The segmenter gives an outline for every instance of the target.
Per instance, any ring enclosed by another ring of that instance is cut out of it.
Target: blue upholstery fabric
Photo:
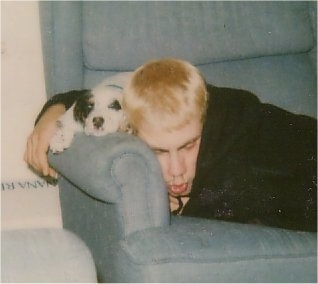
[[[170,227],[142,230],[130,235],[121,242],[121,246],[129,258],[133,261],[140,264],[160,263],[172,261],[179,262],[200,262],[204,261],[219,262],[225,259],[230,262],[239,259],[250,259],[274,257],[281,258],[285,257],[296,258],[302,258],[308,256],[316,257],[314,250],[316,245],[315,234],[308,234],[301,232],[294,232],[287,230],[279,230],[267,227],[244,224],[229,223],[218,221],[207,221],[202,219],[188,218],[185,223],[185,218],[174,216]],[[224,250],[224,243],[226,243],[226,250]],[[188,228],[185,232],[185,224]],[[235,242],[231,241],[235,238]]]
[[[45,58],[46,86],[48,96],[67,90],[93,86],[105,77],[123,71],[131,71],[149,59],[173,56],[188,60],[198,67],[208,82],[215,85],[247,89],[257,94],[262,101],[272,103],[295,112],[316,116],[316,2],[296,1],[257,1],[253,2],[227,1],[148,1],[144,2],[104,1],[42,1],[40,6],[43,46]],[[258,226],[235,224],[186,217],[169,219],[168,200],[156,159],[143,143],[126,134],[115,134],[100,138],[86,137],[82,135],[76,137],[72,146],[60,155],[50,155],[50,161],[60,173],[61,203],[64,227],[70,229],[83,239],[92,251],[100,281],[119,282],[317,282],[316,234],[296,232]]]
[[[106,4],[102,2],[85,2],[83,6],[83,45],[85,66],[89,69],[100,70],[118,70],[133,69],[142,64],[146,58],[152,58],[168,56],[185,58],[195,64],[204,64],[219,61],[231,60],[289,53],[306,52],[314,46],[307,6],[299,2],[290,3],[286,2],[280,2],[275,5],[271,2],[251,2],[247,5],[243,2],[212,1],[194,2],[189,1],[171,2],[119,2]]]
[[[145,228],[152,227],[164,226],[169,224],[168,198],[166,188],[160,173],[161,171],[158,161],[154,159],[153,154],[149,148],[137,138],[131,135],[123,133],[108,134],[110,139],[102,139],[99,137],[91,137],[83,135],[79,135],[73,142],[73,149],[77,152],[69,151],[63,152],[66,162],[59,166],[59,170],[63,172],[68,172],[67,177],[74,183],[83,189],[87,194],[104,202],[119,204],[119,213],[121,216],[121,222],[122,234],[126,236],[131,233]],[[84,175],[81,173],[91,171],[92,165],[86,161],[94,161],[94,174]],[[139,209],[137,211],[129,204],[138,204]],[[59,155],[52,155],[52,161],[59,159]],[[132,192],[131,188],[139,188],[140,190]],[[77,167],[73,166],[75,164],[80,165],[80,172]],[[144,199],[144,203],[139,201]]]
[[[1,231],[1,282],[11,282],[38,283],[49,282],[53,283],[60,282],[96,282],[96,273],[93,259],[90,252],[84,243],[76,236],[72,233],[65,230],[57,229],[32,229],[28,230],[19,230]]]
[[[305,2],[248,2],[176,2],[103,2],[85,1],[81,3],[76,1],[52,2],[41,3],[43,43],[46,53],[46,77],[47,90],[49,95],[67,90],[93,86],[105,77],[120,71],[130,71],[151,58],[174,56],[188,60],[199,67],[208,82],[216,85],[247,89],[255,93],[265,102],[270,102],[294,112],[316,116],[316,38],[315,3]]]
[[[131,262],[137,264],[136,267],[147,267],[138,274],[132,274],[138,277],[132,280],[123,275],[118,275],[120,281],[124,282],[131,281],[139,282],[144,280],[139,276],[142,272],[148,273],[147,278],[155,282],[158,278],[162,282],[263,282],[267,281],[282,282],[309,282],[316,277],[313,265],[316,258],[315,250],[316,244],[316,235],[293,232],[249,225],[244,225],[194,219],[188,219],[176,217],[172,220],[171,226],[161,229],[150,229],[137,232],[122,241],[121,246],[124,255],[123,262]],[[185,273],[184,269],[188,269],[191,273]],[[176,263],[182,263],[182,265],[173,265]],[[156,275],[162,272],[160,276]]]
[[[263,102],[271,103],[288,110],[296,113],[305,114],[315,117],[317,116],[317,102],[316,75],[308,54],[299,54],[265,57],[220,63],[199,67],[209,83],[219,86],[225,86],[253,91]]]
[[[79,89],[83,87],[83,75],[84,77],[82,50],[82,20],[81,3],[78,1],[65,1],[62,3],[55,3],[47,0],[45,3],[40,3],[41,13],[41,22],[42,44],[43,47],[46,52],[46,56],[44,56],[44,62],[45,66],[50,66],[50,68],[46,68],[45,73],[46,88],[47,88],[49,94],[52,94],[67,91],[71,89]]]
[[[78,135],[75,139],[71,148],[59,155],[50,155],[50,161],[60,172],[63,177],[67,177],[73,184],[62,178],[61,183],[61,193],[64,225],[80,235],[91,248],[97,267],[99,279],[108,282],[210,282],[310,282],[316,279],[317,254],[316,249],[316,234],[284,230],[253,225],[246,225],[184,217],[174,217],[168,222],[167,195],[159,178],[160,172],[155,155],[145,147],[144,143],[128,134],[117,133],[98,138]],[[151,168],[147,169],[139,165],[145,163]],[[117,196],[112,192],[117,191]]]

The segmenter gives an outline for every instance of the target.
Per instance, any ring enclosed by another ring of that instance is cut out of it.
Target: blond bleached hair
[[[205,82],[198,69],[186,61],[175,59],[162,59],[148,62],[135,70],[130,80],[125,84],[123,99],[123,108],[133,133],[137,134],[140,126],[146,124],[152,126],[158,126],[168,131],[179,129],[189,123],[191,120],[199,118],[202,123],[204,123],[207,106],[207,92]]]

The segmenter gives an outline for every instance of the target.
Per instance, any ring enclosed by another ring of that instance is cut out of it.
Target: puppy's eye
[[[89,111],[93,109],[94,105],[94,103],[90,102],[86,105],[87,112],[88,111]]]
[[[115,100],[107,107],[113,109],[117,111],[121,110],[121,106],[118,100]]]

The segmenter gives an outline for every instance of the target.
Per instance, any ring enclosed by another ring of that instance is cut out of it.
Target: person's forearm
[[[47,110],[56,105],[60,105],[60,107],[64,106],[64,109],[60,108],[58,109],[63,112],[60,114],[63,114],[66,110],[70,108],[76,100],[78,96],[81,91],[73,90],[68,92],[64,93],[57,94],[50,98],[44,105],[42,109],[38,115],[35,121],[35,126],[39,121],[40,119]]]
[[[59,103],[48,107],[45,110],[41,116],[39,114],[39,117],[36,122],[37,125],[40,120],[42,121],[46,120],[50,122],[54,120],[55,121],[62,115],[66,112],[66,108],[64,104]],[[44,114],[45,112],[45,116]]]

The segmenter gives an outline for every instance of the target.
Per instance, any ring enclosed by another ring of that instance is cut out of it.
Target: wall
[[[35,117],[46,99],[40,33],[38,10],[38,1],[1,1],[1,225],[1,229],[48,227],[61,227],[61,216],[59,200],[59,190],[57,186],[52,186],[31,171],[23,160],[23,155],[27,137],[32,130]]]

